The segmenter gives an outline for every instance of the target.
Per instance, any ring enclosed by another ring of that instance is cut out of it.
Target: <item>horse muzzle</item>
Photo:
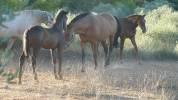
[[[141,31],[144,33],[146,33],[147,30],[145,29]]]

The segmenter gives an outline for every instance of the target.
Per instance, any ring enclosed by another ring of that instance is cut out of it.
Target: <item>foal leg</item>
[[[122,58],[123,54],[122,56],[124,45],[125,39],[126,38],[122,37],[119,39],[121,40],[120,43],[120,63],[122,63]]]
[[[93,55],[95,65],[95,69],[96,69],[98,65],[97,62],[97,43],[91,43],[91,44]]]
[[[111,35],[109,39],[110,43],[109,41],[110,45],[109,43],[109,53],[108,51],[107,59],[105,63],[105,67],[110,64],[110,58],[113,47],[113,37]]]
[[[81,72],[85,72],[85,66],[84,68],[85,60],[85,55],[84,46],[84,42],[81,41],[80,43],[81,47],[82,57],[82,67]]]
[[[34,80],[38,81],[38,79],[36,71],[36,61],[37,55],[40,49],[38,48],[33,48],[32,62],[33,73],[34,75]]]
[[[23,73],[22,72],[22,68],[24,64],[25,58],[25,56],[24,51],[20,57],[20,58],[19,67],[20,65],[19,72],[19,77],[18,75],[19,79],[18,84],[21,84],[21,78]]]
[[[61,69],[62,65],[62,49],[64,48],[59,47],[58,50],[58,60],[59,64],[58,71],[58,78],[61,79],[62,79]]]
[[[56,71],[56,58],[54,54],[55,49],[54,51],[54,49],[50,49],[51,56],[52,60],[52,64],[54,68],[54,73],[55,79],[58,79]]]
[[[130,39],[135,49],[136,56],[137,58],[138,64],[141,64],[138,53],[138,49],[135,39],[135,37],[131,37]]]
[[[105,63],[106,61],[106,60],[108,52],[108,47],[106,43],[106,41],[101,41],[102,46],[104,50],[105,56]]]

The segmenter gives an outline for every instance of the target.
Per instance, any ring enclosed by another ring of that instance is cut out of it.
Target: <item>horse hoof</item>
[[[123,64],[123,61],[119,61],[119,64]]]
[[[58,80],[62,80],[63,79],[62,75],[57,75],[59,76],[58,79]]]
[[[109,65],[110,64],[105,64],[104,67],[108,67]]]
[[[81,69],[81,72],[85,72],[85,70],[83,69]]]
[[[138,65],[142,65],[142,64],[139,60]]]
[[[58,80],[58,77],[56,76],[55,75],[55,79]]]
[[[106,67],[111,63],[108,62],[106,62],[104,66]]]
[[[34,80],[38,81],[38,78],[36,77],[34,77]]]
[[[21,85],[23,83],[19,82],[18,81],[18,85]]]
[[[39,83],[39,80],[37,78],[36,83]]]
[[[96,65],[94,69],[97,70],[97,69]]]

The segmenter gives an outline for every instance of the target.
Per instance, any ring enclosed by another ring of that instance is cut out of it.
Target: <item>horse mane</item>
[[[82,18],[88,15],[89,14],[91,13],[87,12],[86,13],[82,13],[78,15],[74,18],[72,20],[67,26],[70,26],[77,21]]]
[[[126,19],[132,21],[133,23],[137,23],[139,21],[137,20],[141,20],[139,19],[143,16],[141,15],[129,15],[131,16],[127,16]]]
[[[130,15],[126,17],[128,20],[137,21],[139,17],[140,19],[142,15]]]
[[[141,15],[131,15],[127,16],[127,18],[130,18],[141,17]]]
[[[53,24],[54,24],[60,20],[61,16],[62,16],[67,13],[66,11],[62,9],[63,10],[58,10],[56,14],[55,15],[54,19],[53,20]]]

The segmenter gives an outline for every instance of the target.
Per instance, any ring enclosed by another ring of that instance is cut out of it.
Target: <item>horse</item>
[[[23,51],[21,57],[20,55],[20,59],[19,66],[20,66],[19,73],[19,84],[21,84],[22,70],[23,65],[26,58],[29,57],[30,51],[31,48],[33,50],[31,59],[32,61],[32,65],[34,77],[35,78],[33,79],[38,81],[37,74],[35,70],[36,66],[36,58],[40,50],[40,48],[50,49],[52,59],[52,63],[54,68],[54,73],[55,79],[62,79],[61,71],[62,59],[62,52],[64,48],[66,40],[68,39],[65,35],[64,31],[66,31],[67,26],[66,21],[67,23],[67,14],[68,12],[64,10],[59,10],[57,13],[55,18],[54,19],[53,24],[51,27],[47,28],[41,27],[43,26],[38,26],[38,25],[26,30],[24,33],[23,40]],[[54,53],[57,48],[58,56],[57,54],[59,66],[58,67],[58,74],[57,76],[56,65],[56,59]]]
[[[41,23],[52,23],[53,19],[53,17],[51,13],[45,11],[37,10],[22,10],[24,11],[15,12],[13,17],[14,17],[13,19],[9,20],[8,19],[1,24],[7,27],[0,27],[0,36],[2,37],[6,37],[10,38],[7,44],[7,48],[8,50],[11,49],[17,38],[21,39],[23,38],[23,34],[26,29],[32,27],[32,26],[41,25]]]
[[[118,43],[118,37],[120,37],[120,61],[122,64],[122,54],[124,46],[125,39],[128,38],[131,40],[133,46],[134,46],[136,53],[137,60],[139,60],[138,49],[135,39],[137,25],[138,26],[141,28],[143,34],[144,33],[147,31],[145,24],[146,23],[145,19],[145,15],[132,15],[124,18],[121,18],[117,19],[118,27],[119,30],[118,31],[115,35],[114,40],[113,46],[116,47],[117,47]],[[140,61],[137,62],[140,64]]]
[[[97,44],[100,43],[102,44],[105,54],[105,68],[110,62],[110,56],[113,46],[114,37],[117,30],[117,22],[115,18],[111,15],[107,13],[100,13],[98,14],[94,13],[89,12],[85,13],[82,13],[77,16],[74,18],[72,20],[67,26],[67,31],[65,31],[69,34],[73,34],[74,33],[79,35],[80,39],[80,43],[82,55],[82,67],[81,71],[84,72],[85,70],[84,66],[85,60],[85,55],[84,44],[89,43],[91,44],[92,51],[93,53],[93,57],[95,66],[95,70],[96,69],[98,65],[97,60]],[[107,40],[109,40],[109,44],[106,43]]]

